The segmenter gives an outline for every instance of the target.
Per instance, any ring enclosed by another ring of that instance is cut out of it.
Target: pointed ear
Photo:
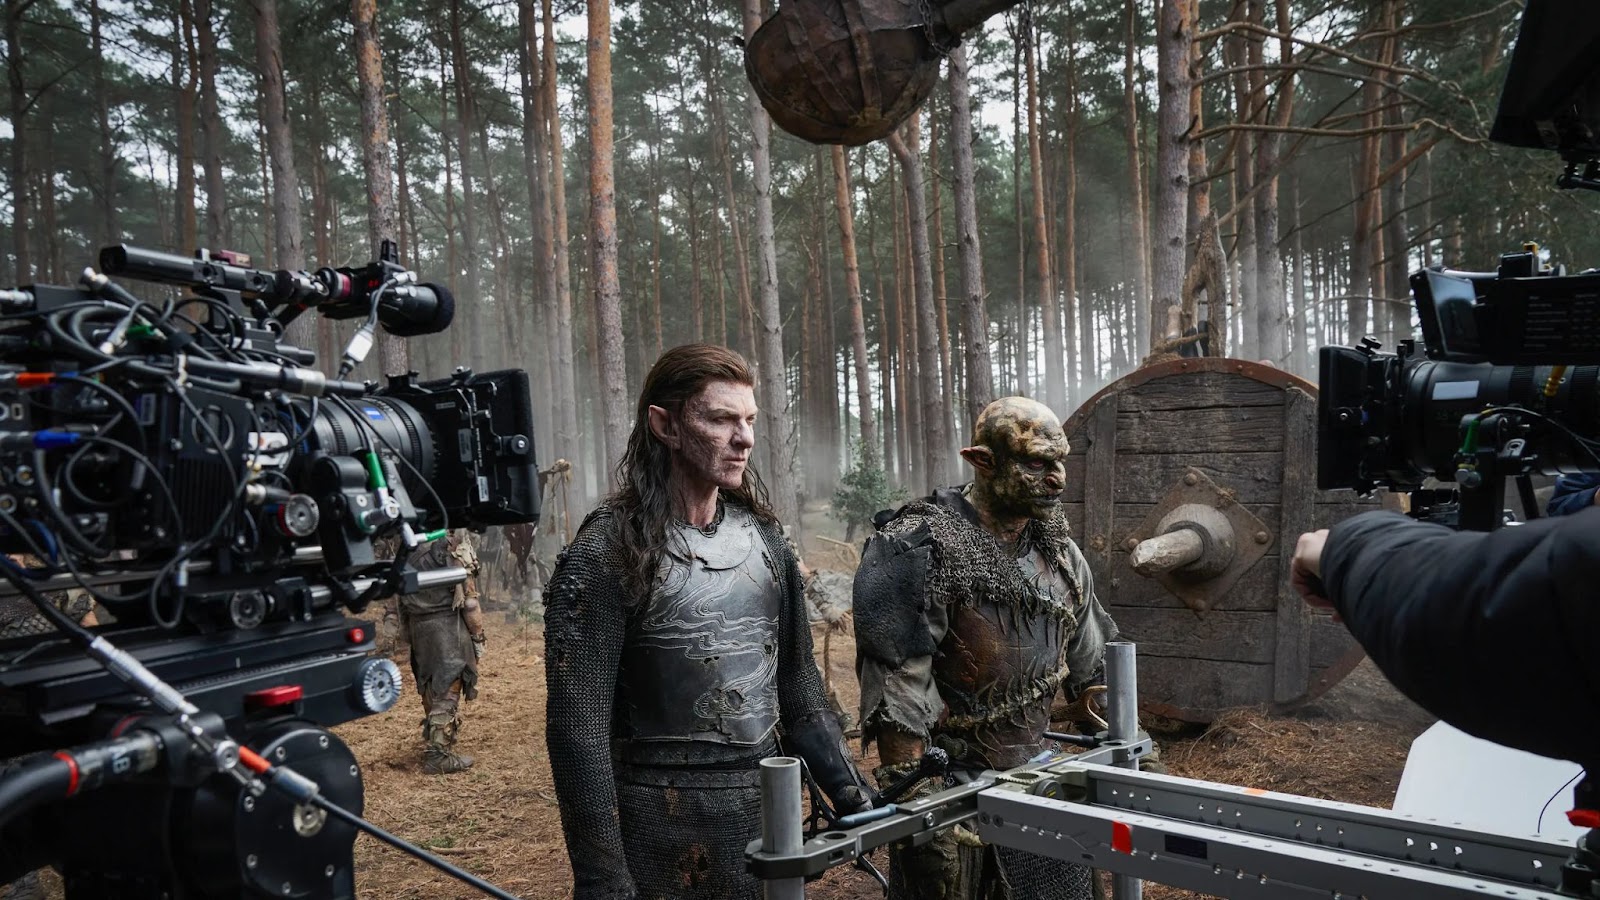
[[[992,450],[987,447],[979,445],[963,448],[959,454],[971,465],[980,472],[987,473],[993,470],[995,462]]]
[[[648,408],[648,425],[653,435],[671,450],[678,450],[678,440],[675,425],[668,411],[662,407],[651,405]]]

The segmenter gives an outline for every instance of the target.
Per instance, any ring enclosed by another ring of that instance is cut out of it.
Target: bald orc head
[[[975,468],[974,500],[992,516],[1003,518],[1048,518],[1058,505],[1065,485],[1065,463],[1070,447],[1058,418],[1046,405],[1024,397],[1006,397],[990,403],[980,415],[974,429],[973,445],[961,450],[962,457]]]

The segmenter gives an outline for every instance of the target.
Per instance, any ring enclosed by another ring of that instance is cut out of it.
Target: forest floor
[[[421,772],[421,706],[402,648],[394,655],[407,681],[403,698],[393,710],[334,728],[360,761],[366,782],[365,814],[372,822],[519,896],[533,900],[563,900],[571,895],[571,882],[545,746],[545,687],[542,627],[503,610],[490,615],[478,699],[465,705],[458,749],[477,758],[473,769],[453,776],[430,776]],[[1164,723],[1147,722],[1171,774],[1380,807],[1391,805],[1412,739],[1432,722],[1401,696],[1365,661],[1343,683],[1291,719],[1249,710],[1234,711],[1207,727],[1163,728]],[[356,845],[358,895],[367,900],[478,898],[481,894],[363,835]],[[822,900],[876,900],[883,895],[867,874],[838,868],[808,887],[808,894]],[[831,638],[828,670],[844,710],[857,709],[853,639],[842,633]],[[847,549],[812,539],[808,562],[817,569],[846,570],[852,566]],[[1159,900],[1201,895],[1148,884],[1144,896]],[[46,874],[49,895],[60,897],[58,880]],[[868,773],[877,762],[869,756],[861,766]],[[821,628],[814,635],[821,655]]]

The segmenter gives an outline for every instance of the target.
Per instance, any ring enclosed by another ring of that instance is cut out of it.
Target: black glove
[[[838,814],[842,816],[873,809],[872,792],[860,774],[832,715],[826,712],[820,712],[804,718],[791,733],[785,735],[784,741],[789,752],[803,759],[813,778],[832,801]]]

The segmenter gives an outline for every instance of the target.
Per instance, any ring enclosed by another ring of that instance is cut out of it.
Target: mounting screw
[[[1138,538],[1130,536],[1125,540],[1124,544],[1125,548],[1131,551],[1137,548],[1139,544]]]
[[[274,755],[277,759],[282,760],[286,759],[286,748],[280,745],[275,751]]]
[[[357,765],[351,765],[349,768],[349,774],[353,777],[359,777],[359,771]]]
[[[319,746],[324,749],[329,748],[329,739],[327,735],[321,735],[319,738]]]
[[[335,873],[335,868],[332,864],[328,864],[325,868],[324,872],[326,877],[330,878],[334,877]]]
[[[285,882],[282,886],[281,891],[283,895],[287,896],[292,894],[293,890],[290,882]]]
[[[933,828],[936,823],[936,816],[931,812],[926,814],[925,814],[922,821],[925,827]]]
[[[256,806],[255,798],[250,796],[243,797],[243,807],[246,812],[252,812]]]
[[[1265,544],[1271,539],[1268,533],[1264,531],[1259,531],[1254,534],[1255,541],[1259,544]]]
[[[256,854],[249,854],[246,859],[246,866],[250,869],[255,869],[258,865],[259,860]]]
[[[1193,472],[1186,473],[1183,480],[1186,485],[1193,486],[1198,484],[1199,479],[1197,474]]]

